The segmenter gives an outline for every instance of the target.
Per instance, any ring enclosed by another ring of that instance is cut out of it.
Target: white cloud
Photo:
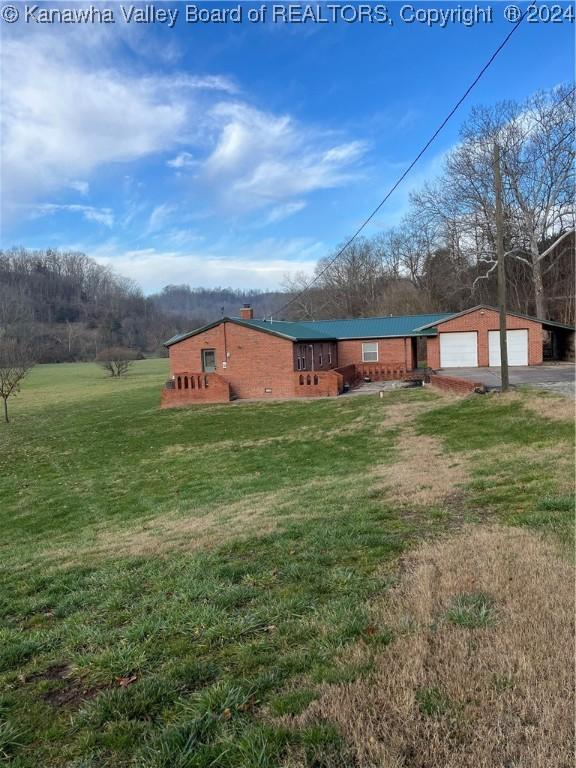
[[[48,215],[52,215],[58,212],[64,212],[77,213],[81,214],[86,221],[94,222],[110,228],[114,225],[114,216],[111,208],[98,208],[91,206],[75,204],[66,205],[62,204],[52,204],[43,204],[31,207],[31,213],[32,217],[39,217]]]
[[[230,207],[242,210],[259,208],[321,189],[335,188],[358,178],[357,165],[366,151],[366,145],[359,141],[335,144],[333,136],[301,125],[288,116],[278,116],[255,109],[244,103],[219,103],[210,114],[218,136],[216,145],[204,164],[203,171],[208,182],[222,190],[224,199]]]
[[[74,190],[78,192],[80,195],[85,196],[89,193],[90,188],[88,182],[76,180],[69,183],[69,187]]]
[[[306,203],[302,201],[294,201],[277,206],[272,209],[266,218],[265,223],[267,224],[276,223],[285,219],[293,215],[306,207]]]
[[[197,165],[197,162],[192,154],[185,151],[180,153],[172,159],[167,161],[167,166],[177,169],[188,168]]]
[[[138,227],[140,236],[154,235],[155,239],[184,223],[174,221],[174,210],[183,211],[184,179],[196,204],[190,207],[186,219],[230,214],[235,217],[260,212],[264,224],[276,224],[303,209],[310,193],[347,184],[358,178],[366,146],[361,141],[343,141],[340,135],[296,121],[292,116],[273,114],[240,101],[238,86],[229,78],[218,75],[198,76],[191,74],[143,75],[141,67],[134,66],[134,56],[142,55],[141,40],[125,31],[119,41],[102,29],[90,35],[72,29],[66,36],[45,29],[2,40],[1,65],[4,72],[18,73],[16,77],[4,77],[1,98],[2,199],[5,223],[35,205],[37,216],[65,211],[76,212],[89,221],[128,232]],[[139,168],[118,168],[113,211],[91,206],[55,205],[50,200],[70,202],[89,195],[93,186],[102,194],[94,173],[103,166],[141,161],[154,155],[178,177],[178,199],[164,197],[160,191],[171,187],[132,181],[139,176]],[[131,48],[131,68],[121,67],[120,43]]]
[[[104,164],[134,160],[173,148],[191,136],[191,117],[201,92],[235,93],[235,86],[224,77],[162,76],[140,77],[114,69],[88,65],[82,57],[82,51],[63,44],[61,38],[36,36],[33,45],[18,38],[3,40],[1,69],[14,75],[3,78],[2,101],[2,179],[5,201],[13,205],[29,203],[59,188],[72,187],[82,192],[85,183],[76,179],[88,177],[95,168]]]
[[[191,285],[208,287],[225,286],[244,288],[278,289],[282,284],[285,274],[297,271],[312,273],[317,260],[325,251],[324,244],[306,239],[279,240],[270,238],[240,248],[234,247],[209,250],[167,251],[150,248],[123,251],[115,241],[91,249],[76,243],[73,248],[82,250],[99,262],[113,267],[120,274],[128,275],[139,283],[146,293],[154,292],[171,283],[187,283]]]
[[[148,225],[146,229],[146,234],[151,234],[160,230],[167,222],[175,209],[174,207],[165,203],[154,207],[151,213],[148,221]]]

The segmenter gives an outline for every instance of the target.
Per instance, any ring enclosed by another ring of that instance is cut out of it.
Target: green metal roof
[[[436,335],[436,329],[427,326],[450,317],[455,313],[435,313],[436,314],[376,317],[336,320],[310,321],[295,322],[287,321],[245,320],[237,318],[224,318],[187,333],[175,335],[164,343],[165,346],[170,346],[178,342],[209,330],[225,320],[231,322],[295,341],[335,341],[339,339],[358,339]]]
[[[336,337],[327,333],[312,328],[307,324],[293,322],[283,321],[245,320],[237,318],[232,318],[224,317],[219,320],[189,332],[175,335],[165,342],[164,346],[170,346],[183,340],[197,335],[213,328],[225,321],[232,322],[239,325],[255,328],[267,333],[286,338],[292,341],[335,341]]]
[[[455,313],[435,313],[429,314],[396,316],[374,317],[306,322],[307,326],[331,335],[339,339],[356,339],[413,336],[422,335],[430,335],[434,333],[434,329],[428,329],[424,332],[423,326],[431,325],[451,316]]]
[[[225,321],[256,329],[294,341],[331,341],[349,339],[359,339],[428,336],[437,335],[438,330],[436,326],[449,319],[483,308],[498,311],[492,307],[481,305],[459,313],[436,313],[412,315],[358,318],[350,319],[293,322],[289,321],[244,320],[239,318],[224,318],[187,333],[177,335],[165,342],[165,347],[206,331]],[[540,322],[545,325],[573,330],[572,326],[509,312],[511,314]]]
[[[247,326],[253,327],[289,338],[295,341],[334,341],[338,338],[327,329],[316,328],[314,324],[307,322],[275,321],[256,320],[233,320]]]

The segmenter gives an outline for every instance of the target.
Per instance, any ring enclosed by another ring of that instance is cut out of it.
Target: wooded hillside
[[[223,314],[236,315],[242,302],[251,302],[261,314],[273,311],[285,298],[285,294],[225,289],[191,288],[187,285],[165,287],[160,293],[146,297],[134,282],[97,263],[83,253],[46,250],[12,249],[0,252],[0,334],[26,342],[37,362],[58,362],[95,359],[101,349],[112,346],[127,347],[145,355],[166,354],[162,343],[175,333],[191,329],[216,319]]]

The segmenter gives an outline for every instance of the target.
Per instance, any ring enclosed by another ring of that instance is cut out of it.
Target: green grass
[[[482,397],[466,398],[446,407],[429,410],[416,418],[418,433],[441,437],[447,453],[466,452],[470,457],[472,479],[466,492],[465,505],[470,519],[481,521],[491,517],[516,525],[523,525],[554,536],[570,550],[574,548],[574,516],[576,499],[573,492],[574,460],[574,423],[567,421],[551,421],[533,413],[521,401],[507,402],[496,394]],[[524,392],[522,397],[538,399],[539,393]]]
[[[483,505],[502,520],[567,535],[570,505],[551,467],[547,480],[526,481],[514,495],[514,469],[500,463],[497,488],[489,486],[495,458],[482,447],[510,444],[513,450],[567,439],[568,427],[532,417],[520,408],[497,412],[491,398],[478,398],[447,405],[433,393],[416,389],[390,393],[386,398],[356,397],[314,401],[237,404],[159,411],[160,388],[167,373],[166,360],[137,361],[126,380],[112,380],[93,364],[37,366],[11,406],[12,423],[0,429],[0,578],[0,760],[5,753],[18,768],[35,766],[181,768],[277,766],[288,744],[303,748],[310,766],[325,765],[326,756],[346,753],[340,735],[328,726],[296,731],[276,722],[277,716],[301,712],[315,696],[315,686],[323,682],[345,682],[372,673],[372,660],[342,664],[343,653],[360,638],[372,654],[394,639],[385,627],[372,627],[369,602],[392,584],[398,556],[420,538],[447,530],[463,512],[473,518]],[[374,466],[398,462],[401,429],[386,427],[386,411],[397,402],[429,407],[416,421],[420,431],[443,436],[447,452],[466,449],[476,456],[472,480],[457,509],[400,508],[382,491]],[[158,538],[158,552],[139,548],[143,533]],[[551,459],[544,457],[525,470],[532,478]],[[212,530],[210,539],[201,539],[203,523]],[[134,678],[126,688],[118,682]]]
[[[451,701],[436,687],[431,687],[418,690],[416,694],[416,699],[422,714],[431,717],[439,716],[449,711],[452,705]]]
[[[464,594],[458,595],[446,613],[446,619],[453,624],[469,629],[484,628],[492,625],[494,618],[494,601],[490,596],[483,593],[462,593]]]

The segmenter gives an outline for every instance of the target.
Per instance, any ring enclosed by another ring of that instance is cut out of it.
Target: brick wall
[[[399,365],[393,367],[377,363],[363,363],[356,366],[356,372],[359,379],[364,379],[368,378],[372,381],[378,381],[401,380],[406,375],[406,371],[403,366]]]
[[[378,342],[378,361],[372,365],[382,367],[380,368],[411,370],[414,366],[412,351],[412,342],[410,338],[393,338],[391,339],[374,339],[344,340],[338,342],[338,366],[342,367],[352,364],[360,365],[363,361],[362,356],[362,343]]]
[[[230,398],[230,390],[229,383],[216,373],[204,374],[180,372],[173,383],[174,388],[163,388],[161,395],[161,408],[167,408],[195,404],[228,402]]]
[[[354,386],[358,382],[359,376],[357,370],[356,365],[352,364],[338,368],[335,372],[340,374],[342,377],[342,385],[346,384],[350,387]]]
[[[488,340],[488,332],[499,329],[499,313],[489,309],[480,309],[457,318],[438,324],[438,333],[449,332],[457,332],[476,331],[477,335],[478,364],[481,368],[489,365]],[[511,315],[507,315],[507,329],[512,330],[528,329],[528,365],[538,365],[542,363],[543,347],[543,331],[540,323]],[[427,338],[427,365],[431,368],[441,368],[439,336]]]
[[[171,375],[184,371],[202,372],[202,360],[201,353],[203,349],[214,349],[216,356],[216,372],[229,383],[231,396],[241,398],[271,398],[294,397],[293,360],[293,343],[289,340],[232,323],[227,322],[173,345],[169,348]]]
[[[294,387],[293,394],[297,397],[317,397],[336,396],[343,391],[343,377],[338,371],[329,371],[323,372],[303,372],[294,374]]]
[[[435,374],[431,374],[429,378],[431,385],[443,390],[456,392],[464,394],[475,392],[484,392],[485,388],[482,383],[470,381],[466,379]]]

